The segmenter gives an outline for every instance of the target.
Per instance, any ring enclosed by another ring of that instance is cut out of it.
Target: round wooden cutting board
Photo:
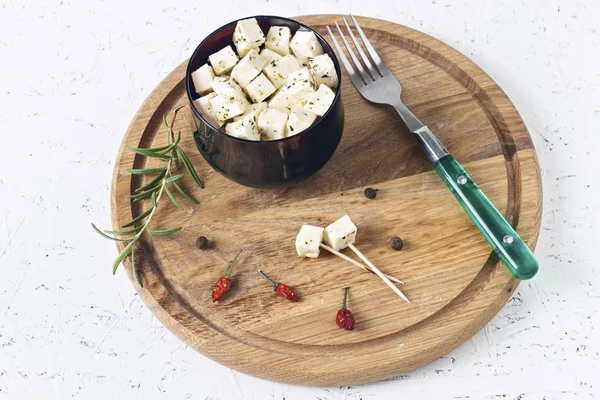
[[[346,118],[343,138],[332,160],[313,177],[292,187],[278,190],[257,190],[237,185],[210,169],[196,149],[190,129],[189,110],[181,111],[175,129],[182,129],[182,146],[206,184],[202,191],[187,176],[184,184],[201,203],[194,206],[180,199],[186,211],[180,211],[165,200],[153,220],[155,230],[183,226],[182,232],[155,238],[146,233],[136,251],[136,262],[145,286],[137,289],[142,299],[173,333],[204,355],[237,370],[266,379],[305,385],[352,385],[389,378],[428,363],[456,348],[484,326],[505,303],[519,284],[491,253],[489,246],[432,169],[425,156],[392,109],[365,102],[344,74],[341,84]],[[535,246],[540,228],[542,196],[539,168],[533,144],[517,111],[501,89],[475,64],[442,42],[401,25],[375,19],[359,18],[360,24],[392,72],[402,82],[404,103],[436,134],[513,225],[531,248]],[[377,277],[325,252],[317,260],[296,257],[294,239],[302,223],[324,226],[348,213],[358,227],[357,247],[383,271],[405,281],[401,288],[413,303],[406,304]],[[167,139],[161,117],[187,102],[184,82],[185,62],[162,81],[139,110],[126,134],[123,145],[145,147],[164,145]],[[143,183],[139,176],[131,176],[126,170],[151,165],[146,158],[120,148],[112,188],[112,216],[115,229],[149,207],[124,198]],[[211,300],[212,287],[240,248],[245,249],[233,271],[233,285],[229,294],[215,305]],[[271,287],[257,275],[259,267],[274,280],[292,285],[302,300],[293,304],[274,295]],[[346,286],[350,287],[348,304],[356,318],[356,331],[341,331],[334,322]],[[322,15],[296,18],[322,33],[342,16]],[[197,236],[206,235],[215,246],[205,251],[194,248]],[[401,236],[406,244],[400,252],[392,251],[387,242],[394,236]],[[379,189],[376,200],[367,200],[362,191],[369,186]],[[131,279],[129,258],[124,262]]]

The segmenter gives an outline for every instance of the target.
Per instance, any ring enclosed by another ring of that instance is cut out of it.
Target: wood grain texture
[[[206,183],[206,190],[195,189],[191,181],[183,182],[201,202],[198,206],[186,205],[183,213],[164,201],[152,225],[157,229],[183,225],[182,231],[167,237],[144,236],[135,254],[145,287],[137,288],[142,299],[171,331],[201,353],[232,368],[267,379],[306,385],[351,385],[389,378],[423,365],[453,350],[485,325],[504,304],[519,284],[497,260],[485,241],[441,181],[392,110],[365,102],[344,75],[342,79],[346,124],[341,144],[330,162],[317,175],[288,189],[260,190],[239,186],[210,169],[196,150],[189,126],[189,114],[182,113],[176,127],[182,130],[182,145]],[[402,85],[404,102],[433,130],[533,249],[537,240],[541,219],[542,190],[538,162],[530,137],[517,111],[501,89],[477,66],[450,47],[422,33],[382,20],[360,18],[361,25]],[[295,257],[294,238],[303,222],[323,226],[348,213],[359,229],[356,245],[383,271],[407,282],[401,289],[413,302],[408,306],[379,279],[327,253],[314,260]],[[124,138],[123,146],[157,146],[167,141],[160,118],[186,101],[184,82],[185,62],[162,81],[137,113]],[[112,188],[112,216],[115,229],[142,212],[147,205],[132,203],[124,197],[142,184],[142,177],[128,175],[127,169],[153,165],[143,158],[120,148]],[[211,288],[240,247],[246,248],[233,272],[234,283],[230,294],[217,304],[210,302]],[[260,267],[275,280],[294,286],[302,301],[291,304],[276,296],[256,272]],[[349,307],[356,315],[356,331],[342,331],[334,324],[345,286],[350,286]],[[299,16],[322,34],[337,16]],[[207,235],[215,247],[204,252],[193,248],[198,235]],[[406,241],[403,251],[395,252],[388,247],[388,238],[398,235]],[[367,185],[380,189],[376,200],[367,200],[361,193]]]

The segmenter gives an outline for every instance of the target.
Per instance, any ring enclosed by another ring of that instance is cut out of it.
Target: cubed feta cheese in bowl
[[[239,62],[233,69],[230,76],[242,87],[246,87],[251,81],[259,75],[266,64],[266,61],[252,48]]]
[[[233,41],[240,57],[244,57],[250,50],[259,48],[265,41],[265,36],[256,19],[257,18],[249,18],[237,22],[235,30],[233,34]]]
[[[305,107],[319,116],[323,116],[329,109],[335,98],[335,94],[330,88],[323,84],[321,84],[316,92],[313,93],[307,100]]]
[[[289,46],[291,37],[291,32],[289,27],[283,26],[272,26],[269,30],[266,38],[265,47],[275,52],[282,56],[290,54],[290,50]]]
[[[258,125],[261,136],[266,140],[277,140],[285,137],[288,114],[274,109],[268,109],[261,112],[258,117]]]
[[[238,57],[230,46],[227,46],[215,53],[210,55],[208,58],[212,67],[214,71],[217,75],[222,75],[231,71],[238,61]]]
[[[244,113],[246,107],[245,103],[235,96],[231,95],[217,95],[210,99],[209,101],[212,108],[212,113],[222,122]]]
[[[324,51],[320,42],[313,31],[306,31],[299,30],[295,34],[290,42],[290,46],[291,50],[295,56],[303,60],[307,60],[309,56],[310,57],[315,57],[324,53]]]
[[[308,78],[315,75],[309,67],[309,76],[300,64],[310,66],[307,58],[293,53],[292,49],[283,57],[264,44],[256,46],[237,46],[232,39],[239,21],[234,21],[213,32],[197,47],[191,57],[186,74],[186,89],[191,107],[193,137],[201,154],[209,165],[229,179],[244,185],[262,188],[288,186],[304,179],[318,171],[331,157],[336,149],[343,131],[343,107],[339,93],[339,87],[334,90],[334,99],[328,112],[319,118],[306,107],[308,97],[314,94],[319,85]],[[241,22],[254,19],[264,36],[273,27],[288,27],[292,36],[299,31],[312,31],[309,27],[295,21],[281,17],[251,17],[240,20],[241,32],[236,37],[257,35],[259,42],[262,40],[253,22]],[[280,100],[286,103],[284,110],[269,108],[269,104],[277,94],[277,90],[263,99],[260,94],[261,88],[252,95],[252,82],[268,84],[280,90],[289,85],[287,79],[291,74],[293,88],[284,89],[285,96],[281,95]],[[268,64],[257,74],[258,65],[243,71],[253,63],[244,63],[237,68],[232,79],[232,70],[250,53],[257,53]],[[192,78],[192,74],[206,64],[202,72],[207,72],[209,65],[213,70],[214,77],[209,87],[207,83],[199,85],[198,75]],[[314,33],[324,52],[330,56],[338,74],[341,68],[331,47],[319,34]],[[266,73],[272,62],[282,61],[290,68],[277,71],[281,76]],[[251,123],[256,120],[256,128],[261,136],[259,141]],[[224,62],[223,68],[219,69],[219,60]]]
[[[253,101],[258,103],[264,100],[276,91],[276,89],[270,81],[261,73],[250,83],[244,88],[248,94]]]
[[[212,82],[212,88],[214,92],[220,95],[243,96],[243,91],[241,87],[232,79],[228,77],[216,77]]]
[[[286,85],[281,88],[273,97],[269,103],[269,107],[288,113],[298,106],[304,106],[315,91],[312,76],[306,67],[289,75],[287,81]]]
[[[337,88],[338,82],[338,78],[334,63],[331,58],[328,54],[324,54],[314,57],[309,57],[308,62],[311,72],[313,75],[317,86],[323,84],[327,86],[332,89]]]
[[[317,118],[317,115],[311,111],[301,106],[297,106],[297,107],[293,109],[288,118],[287,127],[287,137],[292,136],[297,134],[311,127]]]
[[[234,121],[236,121],[245,117],[251,115],[257,118],[260,113],[268,108],[268,106],[266,102],[260,102],[262,103],[251,104],[247,106],[244,114],[240,116],[234,117]]]
[[[240,119],[236,121],[226,124],[226,133],[232,136],[248,140],[252,140],[257,141],[261,139],[260,134],[258,128],[256,119],[254,115],[245,115]]]
[[[195,90],[197,94],[202,95],[212,91],[212,82],[215,77],[214,71],[210,65],[205,64],[191,74],[194,85]]]
[[[213,112],[212,106],[209,101],[218,95],[213,92],[205,96],[199,98],[193,101],[193,103],[197,110],[202,114],[209,124],[219,129],[223,124],[223,122],[219,120]]]
[[[273,84],[277,89],[281,87],[286,83],[287,77],[291,73],[301,69],[301,67],[293,55],[287,55],[278,60],[274,61],[269,64],[264,68],[264,72],[267,77]]]
[[[275,52],[267,48],[265,48],[261,50],[260,54],[267,63],[270,63],[274,61],[278,60],[282,58],[282,56]]]

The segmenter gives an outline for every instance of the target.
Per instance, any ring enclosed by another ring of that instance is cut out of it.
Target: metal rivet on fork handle
[[[457,180],[458,184],[463,185],[467,182],[467,178],[463,175],[462,175],[457,178]]]

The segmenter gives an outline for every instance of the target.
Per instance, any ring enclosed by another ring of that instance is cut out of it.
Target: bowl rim
[[[264,145],[292,140],[310,132],[318,126],[333,109],[341,94],[342,77],[341,76],[341,67],[336,53],[327,40],[318,32],[309,26],[299,21],[286,17],[271,15],[256,15],[237,19],[229,22],[216,29],[204,38],[194,50],[188,61],[185,78],[186,93],[193,113],[205,123],[220,134],[224,135],[228,138],[245,143],[249,143],[257,145]],[[216,34],[227,27],[240,21],[254,18],[258,19],[265,18],[275,18],[285,20],[300,25],[300,27],[307,29],[315,34],[321,43],[325,43],[333,55],[332,60],[336,68],[336,72],[339,71],[338,78],[338,85],[335,92],[335,96],[331,105],[324,115],[320,117],[313,125],[298,134],[280,139],[272,140],[259,140],[257,141],[239,138],[228,134],[219,128],[217,128],[208,122],[196,108],[194,104],[194,100],[192,96],[191,79],[191,66],[194,58],[201,47]]]

